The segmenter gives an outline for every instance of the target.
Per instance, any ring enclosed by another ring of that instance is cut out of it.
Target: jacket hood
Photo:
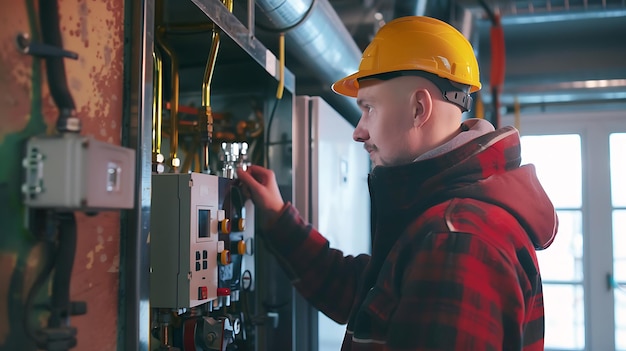
[[[419,158],[416,162],[407,165],[388,167],[377,167],[371,172],[369,180],[372,197],[372,212],[377,211],[376,216],[388,217],[383,213],[424,211],[429,207],[453,198],[472,198],[499,206],[511,213],[526,230],[536,249],[545,249],[552,243],[557,230],[558,222],[555,210],[550,200],[539,182],[533,165],[520,166],[521,159],[519,134],[514,127],[506,127],[490,132],[484,132],[479,136],[459,145],[458,140],[467,138],[466,132],[481,127],[474,123],[462,126],[462,132],[451,142],[456,148],[426,159]]]

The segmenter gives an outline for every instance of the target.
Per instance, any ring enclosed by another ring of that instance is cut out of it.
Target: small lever
[[[51,45],[40,43],[36,43],[30,42],[29,34],[25,33],[21,33],[16,36],[16,41],[18,48],[22,53],[34,56],[45,57],[63,57],[73,59],[75,60],[79,58],[77,53],[62,49]]]

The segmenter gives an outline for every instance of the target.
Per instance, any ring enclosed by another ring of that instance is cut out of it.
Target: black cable
[[[64,326],[66,321],[70,314],[71,310],[70,291],[70,283],[76,249],[77,233],[75,215],[71,212],[66,213],[57,213],[59,233],[57,254],[55,261],[55,270],[52,288],[51,303],[51,315],[47,326],[52,328]]]
[[[499,111],[500,104],[498,88],[494,86],[492,89],[492,95],[493,115],[490,122],[494,125],[496,129],[500,127],[500,109]]]
[[[277,98],[272,109],[268,122],[268,125],[266,133],[266,140],[265,167],[269,169],[270,168],[269,157],[269,149],[271,142],[270,137],[272,124],[278,104],[280,100],[280,99]]]
[[[48,279],[53,269],[57,253],[56,246],[51,234],[46,232],[49,230],[51,220],[50,213],[44,210],[35,210],[31,212],[33,227],[33,231],[38,235],[44,236],[44,257],[45,259],[42,270],[40,271],[27,294],[24,310],[23,326],[28,336],[40,347],[45,345],[46,340],[40,335],[34,332],[31,327],[29,321],[29,317],[33,310],[34,301],[36,296]]]
[[[297,27],[307,20],[310,16],[315,5],[317,0],[312,0],[310,5],[301,18],[295,23],[286,27],[278,28],[272,28],[264,25],[258,22],[254,23],[257,27],[265,31],[273,33],[285,33]]]
[[[233,186],[231,192],[231,202],[232,206],[235,210],[236,214],[240,217],[238,218],[243,218],[243,209],[245,208],[244,197],[239,187],[235,186]]]
[[[74,101],[68,89],[66,74],[64,63],[64,58],[60,56],[49,55],[45,57],[46,65],[46,70],[49,88],[54,101],[59,110],[59,117],[57,121],[57,130],[61,131],[67,131],[67,118],[74,114],[75,106]],[[62,39],[59,27],[59,12],[57,0],[40,0],[39,19],[42,38],[44,43],[55,47],[62,48]]]
[[[496,25],[497,23],[497,19],[495,14],[492,10],[484,0],[479,0],[480,5],[482,6],[493,25]]]
[[[76,345],[75,328],[68,326],[67,320],[72,312],[72,304],[69,297],[70,281],[75,254],[77,233],[74,213],[57,213],[46,210],[32,210],[32,231],[43,241],[46,254],[43,268],[36,278],[27,295],[24,312],[25,313],[23,322],[26,334],[35,341],[38,348],[46,350],[62,351],[70,349]],[[48,307],[51,313],[47,327],[35,331],[30,327],[29,318],[32,312],[35,296],[45,284],[52,273],[53,277],[51,301]]]

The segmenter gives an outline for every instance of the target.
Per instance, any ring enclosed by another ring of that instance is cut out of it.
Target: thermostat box
[[[135,150],[96,140],[91,137],[67,133],[63,135],[51,136],[37,136],[28,140],[23,161],[24,173],[24,181],[22,188],[25,203],[28,207],[92,211],[118,209],[129,209],[134,207],[135,166]]]

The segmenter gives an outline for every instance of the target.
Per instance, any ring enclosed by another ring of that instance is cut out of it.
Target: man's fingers
[[[253,178],[259,183],[265,185],[267,184],[269,179],[271,175],[271,171],[267,169],[260,166],[254,165],[250,165],[246,171],[246,173],[250,175]]]
[[[268,216],[278,215],[284,204],[277,185],[274,172],[263,167],[251,165],[245,171],[241,168],[237,168],[237,176],[245,192],[249,191],[251,197],[256,206]]]
[[[253,197],[260,192],[261,192],[264,187],[266,182],[263,177],[259,175],[258,169],[256,174],[252,173],[251,169],[252,165],[246,170],[239,168],[237,170],[237,177],[241,182],[249,191],[249,192]]]
[[[241,168],[237,168],[237,178],[244,184],[248,186],[254,186],[253,183],[257,183],[257,182],[249,172]]]

